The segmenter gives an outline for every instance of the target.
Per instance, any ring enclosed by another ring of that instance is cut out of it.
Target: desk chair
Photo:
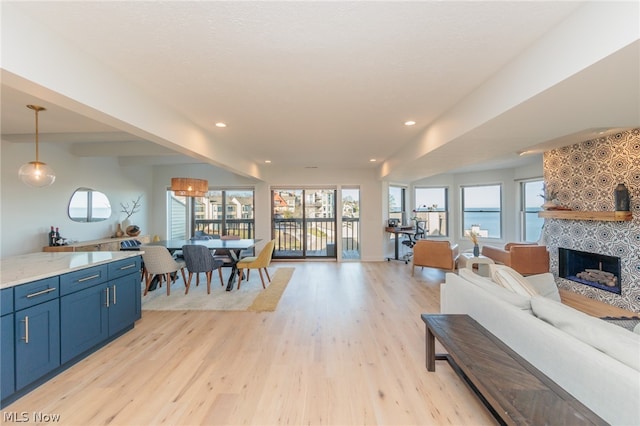
[[[416,226],[414,234],[407,234],[408,238],[401,243],[411,249],[413,248],[418,240],[426,238],[426,221],[416,221]]]

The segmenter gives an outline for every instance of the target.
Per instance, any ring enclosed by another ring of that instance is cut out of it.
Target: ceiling
[[[552,147],[590,138],[602,130],[585,121],[579,131],[568,134],[561,128],[554,132],[552,110],[547,122],[532,120],[531,109],[552,103],[562,107],[557,97],[592,89],[593,79],[619,64],[602,62],[595,70],[578,75],[462,135],[429,155],[412,155],[427,128],[458,105],[581,6],[583,2],[208,2],[16,2],[11,5],[131,84],[152,100],[204,132],[213,143],[231,147],[237,156],[263,167],[266,159],[271,161],[270,167],[296,168],[300,167],[374,169],[387,162],[392,172],[380,174],[387,179],[410,181],[441,172],[513,166],[530,162],[532,157],[518,157],[516,152],[531,148]],[[41,99],[2,82],[2,141],[33,142],[34,117],[25,104],[42,103],[48,110],[40,114],[40,141],[66,144],[76,156],[136,156],[138,163],[159,164],[208,161],[181,146],[178,140],[158,144],[156,139],[133,134],[128,128],[85,116],[82,112]],[[630,49],[618,62],[637,60],[638,49]],[[639,122],[611,123],[611,127],[638,126]],[[242,174],[229,162],[217,165]],[[628,73],[619,77],[617,84],[625,85]],[[404,126],[406,120],[416,120],[416,126]],[[625,101],[609,108],[627,108]],[[226,122],[227,128],[215,127],[216,122]]]

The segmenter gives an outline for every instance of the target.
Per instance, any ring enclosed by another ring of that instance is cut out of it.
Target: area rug
[[[192,279],[189,294],[184,294],[185,287],[181,277],[172,285],[170,297],[166,293],[166,284],[142,297],[142,310],[167,310],[174,311],[197,310],[232,311],[251,311],[255,312],[274,311],[283,293],[287,286],[295,268],[282,267],[270,273],[272,279],[270,283],[266,282],[268,287],[263,290],[258,271],[252,271],[250,281],[243,281],[239,290],[235,281],[233,291],[226,292],[226,279],[224,288],[220,286],[220,282],[216,271],[214,271],[211,286],[211,293],[207,294],[206,278],[202,273],[200,277],[200,285],[196,286],[195,273]]]

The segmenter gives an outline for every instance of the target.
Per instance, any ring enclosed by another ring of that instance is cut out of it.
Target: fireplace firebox
[[[563,248],[558,248],[559,262],[559,277],[607,291],[621,295],[621,263],[619,257],[610,256]]]

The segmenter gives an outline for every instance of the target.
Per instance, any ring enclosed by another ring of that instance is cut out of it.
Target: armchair
[[[523,275],[528,275],[539,274],[549,272],[549,254],[546,246],[533,243],[508,243],[503,248],[486,245],[482,247],[482,255],[492,259],[495,263],[502,264],[510,267]]]
[[[426,240],[418,240],[413,247],[412,268],[412,277],[414,274],[416,266],[424,267],[428,267],[452,271],[456,269],[456,264],[459,254],[458,244],[452,244],[448,241],[444,240]]]

